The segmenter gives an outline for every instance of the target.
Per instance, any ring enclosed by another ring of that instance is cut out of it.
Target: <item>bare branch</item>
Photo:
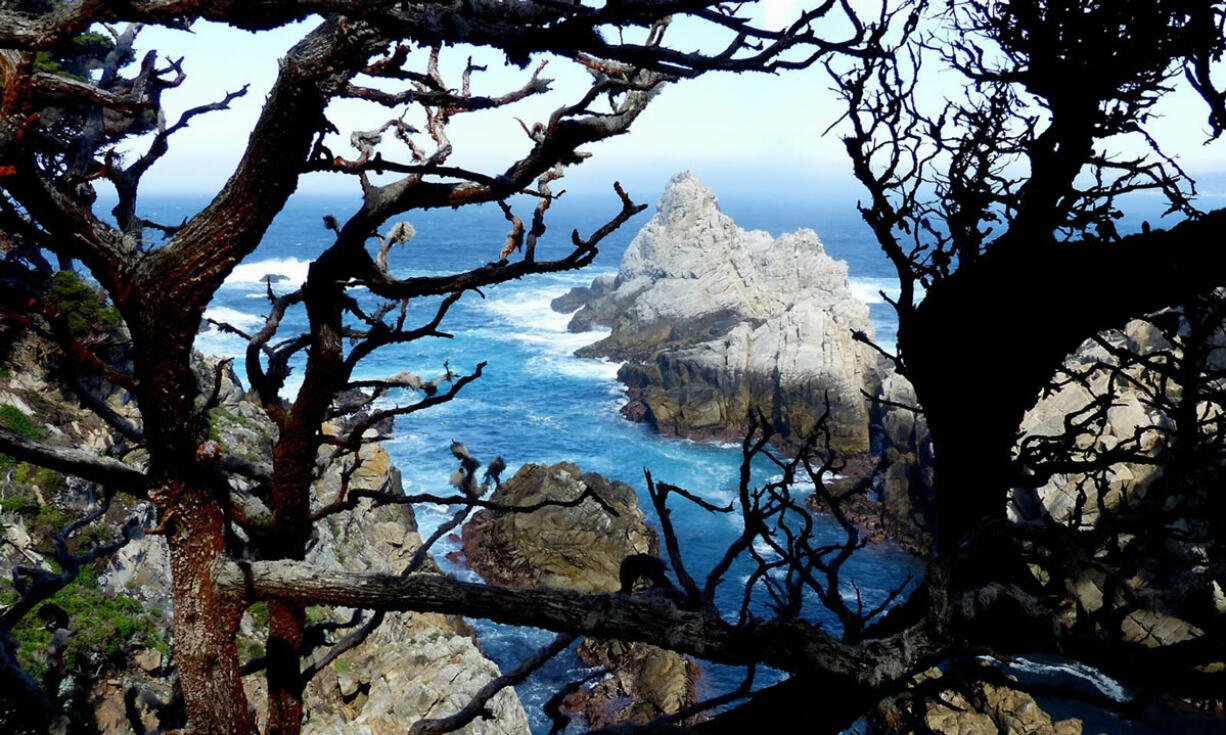
[[[7,428],[0,427],[0,451],[21,460],[113,487],[138,497],[144,497],[148,479],[143,472],[112,458],[98,456],[82,450],[48,445],[26,437]]]

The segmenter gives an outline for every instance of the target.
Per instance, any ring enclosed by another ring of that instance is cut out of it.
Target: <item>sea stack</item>
[[[579,289],[557,300],[555,308],[566,311],[581,303],[572,320],[572,330],[585,330],[598,323],[612,329],[611,335],[576,354],[626,361],[618,376],[630,388],[630,401],[623,411],[631,418],[651,422],[662,434],[733,439],[744,434],[750,410],[761,409],[788,444],[798,445],[824,411],[828,395],[833,446],[849,454],[869,450],[869,411],[863,394],[876,395],[883,373],[875,351],[852,338],[856,331],[872,336],[867,307],[850,293],[846,263],[829,257],[813,230],[803,229],[774,238],[764,231],[742,229],[719,210],[716,195],[688,171],[672,177],[653,216],[628,246],[615,279],[599,278],[587,289]]]

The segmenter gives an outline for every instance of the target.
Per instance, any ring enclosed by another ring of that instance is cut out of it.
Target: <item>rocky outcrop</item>
[[[1113,394],[1107,420],[1097,425],[1092,440],[1087,433],[1066,449],[1075,452],[1104,452],[1126,447],[1152,458],[1159,448],[1159,432],[1150,430],[1165,425],[1167,419],[1145,403],[1143,393],[1136,388],[1144,382],[1139,365],[1118,373],[1118,360],[1091,339],[1065,360],[1062,374],[1081,376],[1075,380],[1059,380],[1059,386],[1041,396],[1021,421],[1019,445],[1065,436],[1067,417],[1082,415],[1104,395]],[[931,497],[933,481],[933,450],[924,415],[903,407],[919,405],[913,387],[903,376],[892,372],[882,381],[877,421],[882,428],[882,469],[877,475],[875,488],[882,505],[882,517],[890,535],[922,545],[929,541],[924,500]],[[1065,525],[1075,518],[1087,529],[1097,521],[1100,512],[1143,497],[1147,486],[1161,471],[1153,464],[1117,462],[1108,469],[1106,492],[1100,501],[1097,482],[1085,482],[1086,475],[1057,473],[1039,488],[1014,490],[1007,512],[1013,522],[1036,521],[1040,516]],[[1119,347],[1141,354],[1170,348],[1151,323],[1134,319],[1121,330],[1101,335]],[[1093,582],[1083,580],[1074,584],[1079,588]]]
[[[481,687],[500,673],[496,665],[481,653],[469,627],[458,617],[421,613],[388,613],[380,627],[361,645],[346,653],[312,680],[307,689],[304,733],[368,732],[373,734],[403,732],[407,725],[420,719],[446,717],[460,710]],[[307,554],[307,561],[325,567],[396,574],[402,572],[422,542],[410,506],[372,507],[365,501],[350,513],[329,517],[316,526],[318,540]],[[479,718],[459,731],[471,735],[498,735],[529,732],[524,710],[512,689],[501,691],[488,705],[491,718]],[[362,448],[362,464],[349,479],[349,488],[401,492],[399,475],[382,446],[373,443]],[[318,503],[335,497],[340,487],[340,471],[329,471],[317,482],[313,496]],[[263,678],[247,679],[249,696],[260,713],[265,696]],[[352,610],[317,608],[314,614],[340,621],[349,620]],[[257,622],[248,618],[244,621],[256,641],[263,639]]]
[[[890,537],[909,550],[922,554],[930,547],[932,520],[928,515],[934,505],[932,447],[926,421],[922,413],[907,407],[918,407],[918,401],[912,386],[903,376],[891,371],[883,380],[873,412],[873,424],[880,427],[880,446],[877,466],[872,475],[869,491],[855,499],[847,511],[852,519],[876,537]]]
[[[499,675],[498,667],[481,653],[467,625],[459,618],[425,613],[388,613],[381,625],[365,642],[339,657],[329,668],[315,677],[307,687],[303,733],[363,732],[378,733],[402,732],[409,722],[453,715],[489,680]],[[411,506],[372,507],[366,500],[350,513],[333,515],[315,525],[316,538],[305,559],[322,567],[396,574],[402,572],[421,543]],[[211,434],[229,453],[259,457],[276,430],[258,407],[241,399],[241,390],[233,392],[223,383],[223,401],[212,413]],[[381,444],[363,445],[357,470],[348,479],[349,491],[364,489],[402,493],[399,472]],[[528,732],[526,716],[513,690],[500,692],[489,704],[491,718],[479,718],[459,731],[471,735],[498,735]],[[340,467],[333,465],[314,485],[311,501],[317,506],[337,498],[341,485]],[[245,642],[259,647],[266,633],[258,614],[244,618]],[[264,713],[265,683],[262,677],[249,677],[245,682],[251,700],[258,713]],[[346,609],[314,608],[315,617],[347,621],[354,611]],[[324,425],[324,434],[337,434],[341,428]],[[326,447],[320,449],[321,461],[332,450]]]
[[[1063,374],[1080,376],[1078,380],[1062,380],[1057,388],[1041,396],[1023,418],[1021,444],[1066,435],[1066,417],[1086,415],[1087,409],[1108,395],[1111,403],[1106,419],[1078,438],[1076,446],[1069,449],[1088,459],[1092,454],[1128,449],[1140,455],[1152,457],[1161,449],[1161,429],[1170,427],[1172,420],[1147,402],[1153,376],[1146,376],[1142,365],[1120,366],[1120,361],[1095,341],[1087,341],[1064,362]],[[1093,526],[1102,510],[1109,511],[1143,497],[1150,483],[1162,473],[1155,465],[1138,462],[1119,462],[1110,467],[1102,498],[1098,484],[1084,482],[1086,475],[1058,473],[1034,492],[1015,492],[1009,513],[1014,521],[1034,520],[1038,512],[1059,523],[1079,522],[1083,527]],[[1118,331],[1104,333],[1101,337],[1111,345],[1139,355],[1170,351],[1172,347],[1151,322],[1135,319]],[[1180,389],[1173,381],[1166,390],[1176,392]]]
[[[501,514],[482,510],[464,527],[463,534],[468,566],[492,583],[515,587],[553,587],[588,592],[617,592],[619,585],[618,573],[621,560],[627,555],[652,552],[653,538],[645,524],[633,488],[623,483],[613,482],[595,473],[584,473],[573,463],[561,463],[550,466],[529,464],[520,468],[511,480],[501,485],[490,498],[494,502],[519,506],[535,504],[546,500],[571,501],[591,487],[618,515],[611,515],[590,498],[575,507],[547,507],[535,512]]]
[[[498,668],[480,652],[467,625],[459,618],[425,613],[389,613],[380,627],[362,645],[346,653],[309,683],[306,695],[307,708],[304,733],[360,732],[379,733],[403,732],[407,724],[426,718],[446,717],[460,710],[477,690],[499,674]],[[411,510],[406,506],[372,508],[364,502],[350,516],[330,518],[319,527],[319,540],[306,559],[320,566],[390,573],[400,573],[421,543]],[[491,719],[479,718],[460,731],[472,735],[496,735],[529,732],[524,711],[512,689],[499,693],[489,704]],[[387,456],[377,445],[367,449],[367,476],[350,478],[365,487],[389,482]],[[266,696],[262,677],[247,679],[249,697],[260,713]],[[352,610],[313,608],[316,616],[348,621]],[[262,640],[261,622],[249,615],[243,621],[252,641]],[[334,475],[320,480],[326,485],[340,480]]]
[[[565,703],[566,711],[582,713],[591,730],[622,722],[644,724],[666,713],[675,713],[695,702],[696,666],[675,652],[639,643],[626,644],[620,641],[595,641],[588,638],[577,650],[585,665],[606,668],[610,674],[590,688],[574,693]]]
[[[1138,319],[1086,341],[1066,359],[1056,380],[1023,417],[1016,451],[1025,467],[1027,457],[1039,459],[1029,469],[1040,469],[1043,453],[1028,454],[1028,446],[1051,445],[1053,456],[1069,456],[1068,465],[1092,466],[1094,458],[1114,454],[1136,460],[1114,462],[1091,474],[1075,472],[1055,473],[1037,487],[1013,490],[1006,513],[1013,523],[1053,523],[1088,531],[1118,509],[1143,507],[1154,483],[1162,477],[1162,464],[1155,462],[1173,418],[1160,408],[1162,398],[1177,399],[1182,389],[1176,380],[1146,366],[1161,368],[1182,353],[1163,336],[1154,319]],[[893,373],[883,381],[882,397],[894,405],[882,408],[884,468],[878,475],[876,487],[886,527],[895,538],[925,540],[924,499],[931,496],[933,451],[924,416],[898,406],[917,405],[914,390],[904,378]],[[1149,647],[1171,645],[1202,636],[1202,629],[1167,609],[1162,597],[1171,592],[1171,572],[1142,565],[1110,580],[1099,563],[1072,571],[1062,584],[1069,597],[1067,624],[1074,624],[1078,610],[1095,615],[1107,604],[1129,608],[1138,597],[1154,607],[1130,610],[1117,622],[1122,639]],[[1195,544],[1170,542],[1167,550],[1195,568],[1206,552]],[[1214,401],[1205,400],[1197,409],[1204,420],[1220,410]],[[1169,321],[1186,334],[1186,325],[1173,313],[1165,314]],[[1219,342],[1209,357],[1220,361],[1226,350]],[[1036,565],[1031,570],[1044,582],[1049,572]],[[1141,356],[1123,363],[1118,354]],[[1219,372],[1226,365],[1210,364],[1208,369]],[[1105,598],[1113,587],[1116,600]],[[1226,610],[1226,597],[1216,611]]]
[[[1081,720],[1071,719],[1054,722],[1049,714],[1042,710],[1030,694],[1007,687],[980,681],[964,683],[960,688],[941,691],[929,699],[919,701],[922,712],[908,717],[896,699],[887,699],[878,708],[872,719],[875,729],[887,735],[910,735],[917,732],[933,732],[942,735],[997,735],[1001,733],[1020,735],[1081,735],[1083,728]],[[915,678],[922,680],[940,679],[940,670],[933,669]],[[921,719],[923,727],[917,727],[912,719]]]
[[[92,565],[47,601],[68,615],[67,626],[45,625],[38,613],[25,616],[12,630],[19,663],[29,672],[47,671],[68,719],[85,723],[95,720],[102,732],[131,732],[123,704],[123,694],[132,685],[165,702],[172,694],[164,653],[169,651],[169,603],[162,598],[145,607],[134,599],[143,579],[129,579],[117,588]],[[83,404],[75,392],[56,379],[56,351],[38,338],[25,333],[4,339],[4,369],[0,371],[0,426],[48,444],[82,448],[101,454],[113,454],[128,447],[126,440]],[[55,571],[51,537],[69,523],[97,507],[102,497],[94,484],[0,455],[0,578],[16,580],[15,566]],[[151,521],[151,507],[118,494],[103,519],[69,538],[69,551],[76,553],[92,543],[118,538],[118,528],[130,518]],[[99,400],[93,407],[134,423],[136,414],[123,391],[103,383],[88,386]],[[91,332],[90,337],[118,364],[123,358],[122,339],[122,330],[115,328]],[[12,722],[9,696],[13,691],[0,691],[0,722]],[[142,453],[128,450],[126,459],[139,466]],[[11,590],[7,585],[0,585],[6,598]]]
[[[491,582],[513,587],[549,586],[586,592],[617,592],[621,559],[629,555],[654,552],[655,539],[645,523],[633,489],[623,483],[610,481],[595,473],[583,473],[575,464],[561,463],[551,466],[525,465],[490,497],[492,501],[521,507],[545,500],[573,500],[590,487],[618,514],[613,516],[590,498],[573,507],[551,507],[531,513],[497,513],[483,509],[463,528],[464,548],[469,566]],[[567,711],[581,712],[593,728],[617,722],[645,723],[664,713],[675,712],[694,702],[694,665],[675,652],[637,643],[626,644],[618,641],[585,641],[578,652],[586,664],[610,669],[610,675],[592,687],[572,695],[566,702]]]
[[[574,332],[588,331],[594,323],[603,322],[605,318],[599,316],[592,305],[602,300],[612,292],[617,281],[612,275],[602,275],[595,278],[589,287],[575,287],[562,296],[555,298],[551,301],[551,309],[561,313],[570,313],[582,309],[582,316],[577,313],[573,316],[569,328]]]
[[[1170,426],[1170,419],[1146,400],[1148,379],[1141,364],[1126,366],[1095,340],[1088,340],[1066,359],[1054,388],[1043,393],[1023,418],[1019,428],[1019,447],[1068,436],[1068,417],[1086,417],[1090,408],[1110,396],[1105,420],[1088,424],[1078,437],[1070,437],[1064,450],[1085,461],[1095,454],[1124,450],[1146,458],[1155,457],[1160,448],[1162,429]],[[889,506],[886,515],[898,523],[895,533],[918,533],[918,529],[906,529],[907,519],[915,510],[914,501],[931,492],[933,451],[924,416],[901,407],[918,405],[914,389],[903,376],[891,372],[883,381],[879,395],[883,400],[878,420],[883,430],[883,455],[886,466],[879,483],[880,498]],[[1079,523],[1084,529],[1094,525],[1102,513],[1143,498],[1150,483],[1162,474],[1160,468],[1149,462],[1115,462],[1106,472],[1106,485],[1087,481],[1086,474],[1056,473],[1038,488],[1014,491],[1007,511],[1013,522],[1027,522],[1045,518],[1060,524]],[[1159,331],[1147,320],[1132,320],[1120,330],[1102,333],[1099,338],[1116,348],[1143,355],[1172,350]],[[1172,382],[1168,390],[1179,390]]]
[[[853,331],[872,336],[867,307],[849,291],[847,265],[828,256],[813,231],[802,230],[772,239],[767,232],[743,230],[719,210],[716,196],[688,172],[672,177],[655,213],[626,250],[615,281],[600,277],[585,294],[576,291],[557,301],[559,311],[583,302],[571,321],[572,330],[585,330],[597,323],[611,328],[611,335],[576,354],[627,361],[618,376],[631,390],[627,414],[652,423],[662,432],[686,436],[740,437],[750,410],[762,410],[790,443],[799,443],[824,411],[829,398],[834,445],[845,452],[865,452],[869,448],[868,417],[862,390],[875,394],[882,375],[874,351],[853,339]]]

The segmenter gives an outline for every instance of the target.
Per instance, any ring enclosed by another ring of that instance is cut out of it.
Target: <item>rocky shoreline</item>
[[[101,732],[129,732],[135,718],[147,728],[159,726],[154,712],[172,705],[176,674],[170,641],[173,604],[167,546],[162,535],[141,534],[51,600],[74,612],[65,635],[68,646],[51,665],[63,667],[61,693],[68,692],[73,717],[95,724]],[[500,671],[482,654],[470,628],[457,616],[390,612],[379,629],[318,674],[308,686],[303,733],[365,732],[372,734],[402,732],[407,722],[453,714]],[[0,573],[8,577],[16,565],[48,566],[52,562],[38,549],[48,546],[48,535],[98,501],[92,484],[9,460],[0,464],[0,518],[5,532],[0,548]],[[49,441],[93,448],[100,453],[117,450],[126,441],[59,387],[40,360],[41,348],[29,340],[12,345],[9,363],[18,367],[0,377],[0,419]],[[319,540],[306,556],[309,562],[326,567],[398,573],[421,543],[412,509],[402,505],[374,508],[366,501],[351,514],[329,518],[318,526]],[[247,400],[236,376],[216,358],[197,357],[196,370],[211,391],[214,375],[222,376],[217,406],[209,411],[210,437],[229,454],[250,458],[266,457],[276,430],[260,408]],[[530,728],[516,693],[507,689],[490,701],[491,719],[477,719],[461,731],[472,735],[527,735]],[[400,476],[381,444],[363,446],[361,466],[348,479],[349,487],[400,492]],[[240,649],[248,659],[262,656],[268,613],[261,602],[244,614],[239,637]],[[152,521],[150,505],[116,500],[104,520],[116,529],[129,517]],[[16,630],[24,654],[41,658],[42,623],[32,618]],[[341,486],[340,468],[332,467],[316,483],[313,499],[333,499]],[[249,700],[259,713],[264,713],[265,683],[262,673],[244,679]],[[134,423],[139,418],[122,390],[106,395],[107,407]],[[313,622],[349,620],[351,610],[314,606],[307,611]]]

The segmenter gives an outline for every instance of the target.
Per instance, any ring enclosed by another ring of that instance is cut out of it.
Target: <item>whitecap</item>
[[[1010,667],[1026,673],[1049,676],[1055,674],[1064,674],[1083,680],[1105,695],[1118,702],[1128,701],[1129,696],[1124,686],[1118,681],[1098,670],[1080,662],[1068,661],[1042,663],[1023,658],[1016,658],[1006,663]]]
[[[231,286],[245,286],[256,285],[263,286],[267,277],[272,276],[275,290],[279,285],[292,290],[304,283],[312,261],[289,257],[261,260],[236,266],[224,285]]]
[[[513,296],[495,299],[486,302],[487,308],[516,326],[527,326],[537,330],[556,333],[567,333],[566,328],[570,321],[570,315],[554,311],[550,305],[552,299],[564,293],[564,289],[549,289],[540,291],[522,292]]]
[[[580,379],[593,379],[599,381],[615,381],[621,364],[605,360],[587,359],[573,357],[568,353],[564,356],[551,359],[532,358],[528,362],[532,373],[536,375],[544,375],[561,374]]]
[[[216,355],[230,357],[236,357],[244,354],[247,346],[247,341],[233,334],[224,333],[214,328],[199,333],[194,340],[194,349],[206,355]]]
[[[877,304],[884,303],[881,292],[892,299],[898,299],[900,288],[897,278],[889,277],[850,277],[849,282],[849,288],[856,299],[866,304]]]
[[[598,277],[606,275],[617,276],[617,269],[595,269],[554,273],[543,277],[560,283],[569,287],[578,286],[589,286]]]
[[[204,313],[204,318],[226,323],[239,328],[250,327],[258,327],[266,321],[260,316],[224,306],[210,306]]]
[[[763,558],[769,560],[774,558],[778,558],[778,554],[774,548],[766,541],[760,537],[755,537],[753,543],[754,550]]]

